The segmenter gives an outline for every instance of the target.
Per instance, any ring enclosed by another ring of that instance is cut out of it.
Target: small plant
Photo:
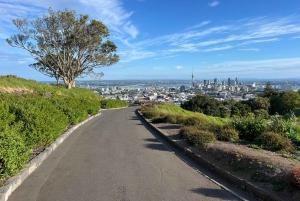
[[[272,181],[273,190],[279,192],[279,191],[283,191],[285,187],[285,182],[282,180],[277,178]]]
[[[218,140],[224,141],[237,142],[239,139],[239,135],[237,131],[233,128],[229,127],[223,127],[223,129],[219,130],[221,131],[217,133],[217,136]]]
[[[215,135],[211,132],[207,130],[200,130],[195,126],[183,126],[180,131],[180,136],[185,139],[187,139],[188,142],[195,146],[207,144],[214,142],[216,139]]]
[[[281,150],[291,151],[293,148],[291,141],[283,136],[273,132],[264,132],[256,139],[256,143],[268,149],[271,149],[276,151]]]
[[[250,144],[249,147],[251,147],[253,149],[260,150],[261,148],[261,147],[255,144]]]
[[[291,172],[289,177],[289,181],[293,184],[299,188],[300,188],[300,167],[296,167],[298,168],[294,168]]]

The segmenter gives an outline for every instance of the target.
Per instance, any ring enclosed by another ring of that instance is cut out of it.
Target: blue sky
[[[229,77],[270,79],[279,78],[283,79],[292,78],[300,78],[300,0],[294,0],[53,0],[49,1],[43,0],[0,0],[0,75],[12,74],[29,79],[43,81],[52,80],[27,66],[35,61],[25,50],[11,47],[5,41],[9,36],[18,32],[12,23],[12,19],[21,18],[35,19],[47,13],[47,9],[51,7],[55,10],[76,10],[77,14],[89,14],[92,19],[100,20],[106,24],[111,32],[110,39],[117,44],[120,57],[120,62],[110,67],[99,68],[95,71],[103,71],[105,75],[102,80],[133,79],[191,79],[192,70],[197,80],[218,78],[222,80]]]

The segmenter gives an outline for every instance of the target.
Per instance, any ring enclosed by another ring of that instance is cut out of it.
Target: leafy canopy
[[[108,28],[100,21],[90,19],[88,15],[82,15],[76,16],[76,12],[67,10],[55,12],[50,8],[48,8],[49,15],[30,21],[26,19],[17,19],[12,21],[21,33],[14,35],[7,39],[9,45],[27,50],[34,58],[37,62],[30,66],[47,76],[54,77],[59,82],[60,78],[63,80],[67,88],[71,88],[75,83],[76,78],[90,75],[95,78],[103,77],[103,73],[98,74],[93,71],[94,68],[99,67],[109,66],[119,61],[119,57],[115,54],[117,47],[112,41],[108,40],[109,34]]]

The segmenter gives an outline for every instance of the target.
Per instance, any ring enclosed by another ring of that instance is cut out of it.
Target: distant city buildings
[[[106,99],[114,99],[140,103],[157,102],[171,102],[179,105],[189,100],[197,94],[203,94],[214,98],[220,101],[233,100],[239,101],[257,97],[259,93],[262,93],[265,89],[266,82],[262,83],[252,82],[242,82],[236,77],[235,79],[229,78],[225,80],[221,80],[215,77],[212,81],[208,79],[204,79],[203,82],[196,82],[194,73],[192,71],[192,80],[180,81],[167,81],[169,80],[161,81],[120,81],[116,81],[112,84],[106,83],[100,87],[99,87],[95,81],[91,82],[86,82],[83,86],[80,82],[80,87],[93,89],[94,93],[98,93]],[[274,90],[283,91],[289,91],[293,90],[293,85],[296,87],[296,82],[292,85],[284,82],[278,82],[271,86]],[[300,81],[298,85],[300,89]]]

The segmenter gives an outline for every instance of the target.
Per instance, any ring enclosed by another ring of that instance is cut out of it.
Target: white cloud
[[[174,68],[178,70],[182,69],[184,67],[180,66],[175,66]]]
[[[190,27],[189,27],[184,30],[190,30],[200,28],[206,25],[211,23],[211,21],[204,21],[200,23]]]
[[[238,50],[245,51],[253,51],[254,52],[261,51],[257,48],[250,48],[246,49],[240,49]]]
[[[226,45],[226,46],[217,47],[209,48],[202,51],[205,52],[209,52],[216,51],[225,50],[233,48],[234,47],[230,45]]]
[[[280,41],[279,40],[278,38],[271,38],[273,39],[268,39],[256,40],[252,40],[248,41],[238,44],[239,45],[246,45],[256,43],[272,42]]]
[[[76,0],[78,1],[68,0],[61,1],[57,0],[48,1],[32,0],[3,0],[0,4],[0,12],[3,16],[0,21],[0,27],[2,27],[5,22],[11,22],[12,19],[19,18],[27,18],[31,16],[34,18],[39,17],[46,13],[47,9],[51,7],[55,10],[64,10],[66,7],[70,10],[76,10],[78,14],[89,14],[91,18],[100,20],[112,30],[116,32],[121,35],[128,35],[133,38],[137,36],[139,32],[133,23],[129,20],[133,13],[132,11],[126,11],[123,7],[121,0]]]
[[[211,7],[215,7],[219,5],[219,1],[212,1],[214,2],[207,4]]]

